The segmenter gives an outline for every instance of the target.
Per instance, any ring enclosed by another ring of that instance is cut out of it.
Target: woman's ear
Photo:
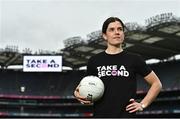
[[[102,35],[105,40],[107,40],[106,34],[103,33]]]

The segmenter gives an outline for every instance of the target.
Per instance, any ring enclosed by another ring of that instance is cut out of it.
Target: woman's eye
[[[114,31],[114,28],[110,28],[109,31]]]

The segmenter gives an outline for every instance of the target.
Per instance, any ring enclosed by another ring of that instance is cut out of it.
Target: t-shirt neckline
[[[124,50],[120,52],[115,54],[108,54],[105,50],[104,53],[105,55],[110,56],[115,56],[120,55],[124,53]]]

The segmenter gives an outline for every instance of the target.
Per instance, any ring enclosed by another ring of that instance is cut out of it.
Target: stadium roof
[[[155,19],[157,18],[153,18],[153,20],[149,21],[148,25],[144,27],[139,26],[139,25],[134,23],[130,24],[126,24],[127,28],[126,34],[125,45],[124,49],[130,52],[137,53],[143,56],[146,60],[151,59],[157,59],[161,60],[166,59],[175,55],[180,54],[180,20],[173,18],[172,17],[170,21],[169,18],[165,20],[161,18]],[[66,47],[66,48],[62,49],[62,54],[60,53],[56,53],[55,55],[63,55],[63,66],[66,66],[74,68],[78,68],[86,65],[87,61],[91,56],[96,54],[105,50],[106,46],[106,44],[105,40],[103,40],[102,36],[101,31],[97,31],[89,34],[86,36],[88,37],[87,42],[82,41]],[[0,66],[2,67],[6,67],[12,65],[22,65],[23,61],[23,55],[27,55],[21,53],[4,50],[0,51]],[[55,54],[51,54],[49,55],[53,55]]]
[[[161,23],[151,27],[147,27],[146,29],[140,28],[135,30],[127,31],[126,34],[125,45],[124,49],[130,52],[137,53],[141,55],[146,59],[144,60],[152,59],[156,59],[163,60],[178,54],[180,54],[180,22],[178,21],[172,21],[174,22],[169,22]],[[103,51],[106,47],[106,41],[100,36],[102,36],[100,31],[95,32],[91,33],[93,34],[89,34],[90,36],[88,43],[82,43],[84,42],[63,49],[64,54],[64,58],[66,61],[66,65],[68,65],[72,67],[79,67],[85,65],[86,65],[87,60],[93,55]],[[93,39],[91,36],[93,36],[94,35]]]

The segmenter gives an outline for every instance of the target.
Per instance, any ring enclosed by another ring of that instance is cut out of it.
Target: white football
[[[103,81],[99,78],[95,76],[87,76],[85,77],[80,81],[79,90],[80,95],[86,97],[88,100],[95,101],[99,100],[103,95],[104,91],[104,85]]]

